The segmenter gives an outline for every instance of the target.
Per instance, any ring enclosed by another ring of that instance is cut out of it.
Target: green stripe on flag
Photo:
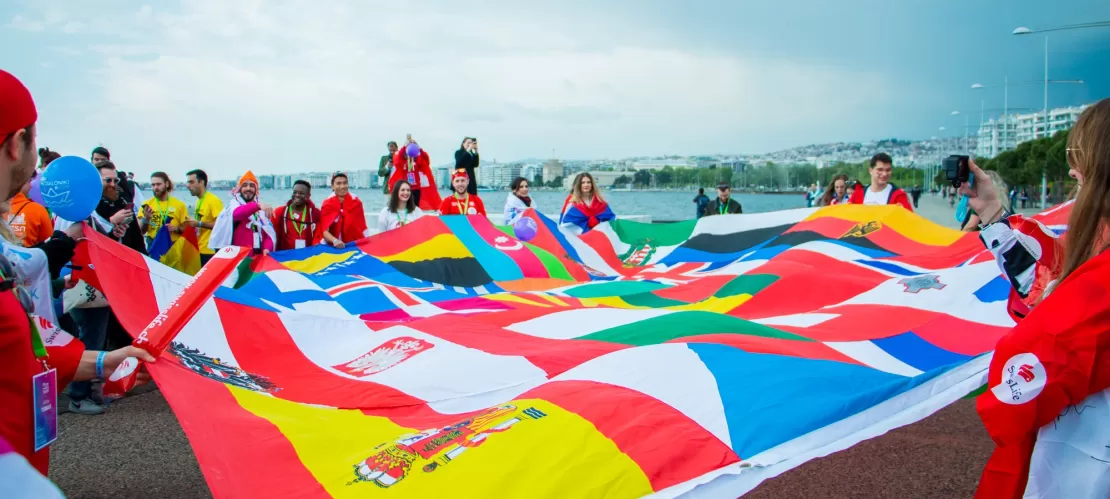
[[[668,285],[656,282],[638,281],[613,281],[609,282],[595,282],[578,286],[565,290],[564,293],[575,298],[596,298],[616,296],[630,295],[649,292],[669,287]]]
[[[526,247],[530,250],[537,256],[548,272],[551,278],[574,281],[573,277],[558,258],[549,252],[539,247],[528,243],[524,243]]]
[[[709,334],[736,334],[810,342],[814,340],[742,319],[726,315],[701,311],[683,311],[660,316],[595,332],[578,338],[586,340],[596,340],[638,346],[657,344],[684,337]]]
[[[746,294],[754,295],[777,280],[779,276],[768,274],[744,274],[736,277],[720,288],[713,296],[721,298]]]
[[[654,247],[679,245],[690,238],[697,221],[691,220],[681,222],[656,224],[637,222],[629,220],[615,219],[610,222],[610,227],[620,240],[628,244],[633,245],[648,238]]]
[[[662,297],[651,292],[620,296],[622,300],[630,305],[643,307],[658,308],[676,307],[680,306],[689,305],[689,303]]]

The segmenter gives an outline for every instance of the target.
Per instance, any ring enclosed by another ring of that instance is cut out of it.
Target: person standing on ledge
[[[706,216],[731,214],[742,214],[742,207],[740,203],[730,197],[731,188],[729,183],[723,182],[717,186],[718,197],[712,201],[706,206],[705,213]]]
[[[451,178],[452,182],[453,195],[444,199],[439,209],[441,215],[476,215],[486,216],[486,211],[483,202],[476,194],[472,194],[468,191],[469,179],[467,172],[462,169],[456,169]]]
[[[475,171],[479,166],[480,159],[479,157],[477,141],[475,138],[468,137],[463,140],[460,148],[455,154],[455,170],[464,169],[469,180],[467,192],[472,195],[477,195],[478,180]]]
[[[398,146],[396,142],[392,141],[387,142],[388,154],[381,157],[378,170],[378,175],[381,179],[382,186],[387,205],[390,204],[391,192],[389,179],[392,173],[393,158],[397,154]]]
[[[905,191],[889,182],[893,169],[891,157],[885,153],[877,153],[870,160],[869,172],[872,180],[872,184],[863,189],[855,189],[850,200],[851,204],[879,205],[896,204],[900,205],[912,212],[913,208]]]
[[[331,182],[333,193],[322,203],[319,229],[321,233],[321,239],[336,248],[341,249],[345,247],[345,243],[359,240],[369,235],[364,209],[362,202],[358,197],[350,193],[347,175],[342,172],[335,172]]]

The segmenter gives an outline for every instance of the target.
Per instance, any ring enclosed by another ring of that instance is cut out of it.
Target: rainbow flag
[[[175,236],[169,232],[168,224],[164,224],[157,232],[148,249],[149,256],[172,268],[189,275],[195,275],[201,268],[199,247],[196,230],[190,226],[185,226],[180,234]]]
[[[105,293],[124,327],[136,335],[173,302],[204,302],[151,371],[180,421],[215,497],[714,497],[738,497],[768,478],[924,417],[984,386],[993,343],[1014,325],[1005,307],[1011,287],[975,234],[941,228],[899,207],[845,205],[749,215],[714,216],[677,224],[644,224],[615,220],[580,236],[561,233],[554,221],[528,210],[539,231],[527,242],[477,216],[428,217],[341,249],[319,245],[244,261],[212,296],[179,295],[191,279],[153,259],[122,250],[109,239],[92,235],[89,253]],[[1067,213],[1042,221],[1059,227]]]

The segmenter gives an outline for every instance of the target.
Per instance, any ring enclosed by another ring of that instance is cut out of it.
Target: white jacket
[[[510,192],[506,201],[504,209],[504,225],[511,225],[519,218],[521,214],[529,208],[521,199],[511,192]],[[532,198],[532,204],[531,208],[538,210],[536,200]]]
[[[378,232],[380,233],[400,227],[402,224],[402,219],[397,212],[391,212],[388,206],[381,211],[378,217]],[[425,214],[418,206],[415,210],[407,215],[404,220],[405,224],[411,223]]]

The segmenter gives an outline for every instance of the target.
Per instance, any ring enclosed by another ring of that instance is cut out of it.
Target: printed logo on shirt
[[[1047,373],[1044,366],[1033,353],[1023,353],[1011,357],[1005,364],[1002,374],[1001,383],[991,388],[992,392],[999,401],[1012,405],[1018,405],[1026,403],[1037,397],[1043,390],[1047,382]]]

